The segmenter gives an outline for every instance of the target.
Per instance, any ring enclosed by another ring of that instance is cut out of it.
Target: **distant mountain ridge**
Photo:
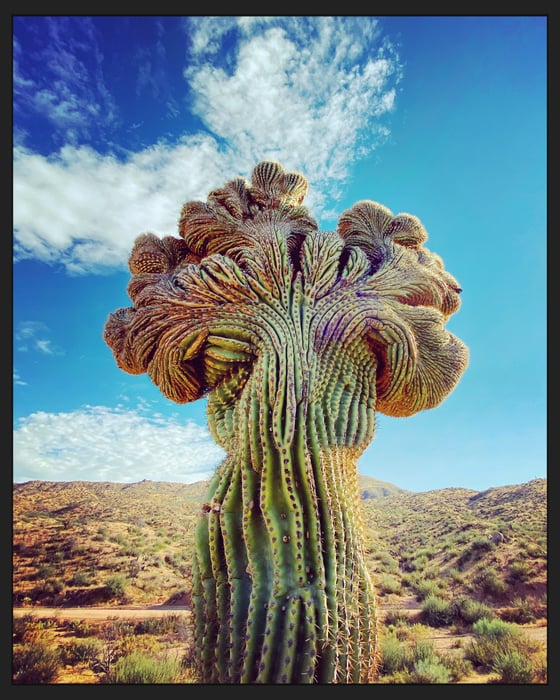
[[[381,498],[400,494],[411,493],[409,490],[404,489],[389,482],[378,480],[379,479],[359,474],[359,484],[360,486],[362,499]]]
[[[190,483],[170,482],[144,479],[137,482],[72,481],[61,482],[42,480],[33,480],[25,482],[14,483],[13,487],[15,492],[23,487],[42,490],[43,488],[57,484],[66,485],[71,488],[80,486],[98,492],[104,492],[108,485],[133,492],[152,491],[156,490],[165,493],[171,492],[195,499],[201,499],[205,498],[209,481],[199,481]],[[369,476],[359,475],[359,485],[363,499],[384,497],[412,492],[388,482],[379,480]]]

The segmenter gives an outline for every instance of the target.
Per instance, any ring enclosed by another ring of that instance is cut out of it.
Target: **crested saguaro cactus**
[[[342,214],[336,231],[322,232],[302,204],[307,188],[306,178],[267,160],[254,167],[251,182],[239,177],[209,194],[206,202],[187,202],[180,215],[179,238],[146,233],[136,238],[129,264],[132,275],[127,291],[134,305],[109,315],[103,335],[122,371],[148,374],[166,397],[179,404],[207,397],[209,430],[228,455],[213,476],[196,532],[193,590],[196,652],[201,681],[212,683],[293,683],[372,682],[378,662],[378,625],[374,590],[364,556],[357,460],[374,436],[376,410],[391,416],[405,416],[436,406],[453,390],[467,364],[467,347],[444,328],[447,318],[459,309],[459,283],[445,271],[441,259],[423,247],[428,235],[417,217],[393,213],[374,201],[360,201]]]

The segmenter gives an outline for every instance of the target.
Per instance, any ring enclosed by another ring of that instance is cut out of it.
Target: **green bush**
[[[515,625],[497,618],[490,620],[486,618],[482,618],[473,624],[474,639],[465,649],[465,657],[475,665],[481,667],[485,670],[492,671],[497,660],[503,659],[505,663],[515,664],[518,653],[529,661],[542,651],[542,645],[531,640]],[[514,674],[511,669],[506,673]]]
[[[52,564],[43,562],[38,566],[36,575],[37,579],[45,580],[52,577],[56,574],[56,567]]]
[[[476,579],[475,582],[480,588],[483,594],[492,597],[502,597],[507,591],[507,584],[501,577],[496,570],[492,568],[488,568],[480,573]]]
[[[160,617],[148,618],[138,621],[135,626],[135,634],[146,634],[161,635],[177,633],[183,622],[183,616],[176,614],[170,614]]]
[[[419,674],[431,664],[442,663],[431,640],[425,637],[426,629],[419,624],[406,629],[402,642],[397,632],[391,632],[381,639],[381,657],[380,674],[385,677],[390,676],[394,682],[402,683],[417,682],[430,682],[410,680],[415,672]],[[405,628],[400,628],[403,633]]]
[[[181,664],[178,660],[168,658],[160,659],[149,656],[141,652],[134,651],[126,656],[117,659],[108,673],[107,682],[115,684],[163,684],[176,682],[182,671]]]
[[[397,609],[397,610],[388,612],[385,617],[384,624],[388,627],[393,627],[407,625],[411,622],[408,614],[405,610]]]
[[[498,618],[482,618],[473,623],[473,634],[479,638],[494,638],[515,637],[519,637],[521,633],[519,629],[513,624],[504,621]]]
[[[441,659],[441,663],[450,671],[450,682],[455,683],[472,674],[473,670],[473,664],[460,653],[447,652]]]
[[[94,637],[94,638],[79,639],[70,643],[64,647],[63,655],[65,663],[72,665],[78,662],[92,661],[98,658],[101,653],[103,644],[100,640]]]
[[[507,577],[507,581],[510,583],[524,583],[529,580],[530,576],[530,569],[526,561],[517,561],[510,564],[509,571]]]
[[[56,595],[60,593],[64,590],[65,586],[64,582],[57,578],[52,578],[43,581],[36,589],[37,594],[44,596],[51,596]]]
[[[121,574],[116,574],[107,578],[105,582],[105,586],[107,590],[111,597],[118,598],[122,598],[125,593],[127,582],[127,580],[125,576]]]
[[[421,618],[424,623],[432,627],[442,627],[451,624],[453,617],[453,612],[452,608],[448,602],[442,598],[434,595],[431,595],[424,600],[421,610]]]
[[[474,554],[480,554],[486,552],[491,551],[496,547],[492,540],[487,537],[477,536],[472,542],[470,546],[471,552]]]
[[[514,684],[525,684],[533,682],[535,675],[535,669],[532,660],[523,653],[515,649],[506,649],[498,653],[492,664],[492,670],[500,674],[499,682]]]
[[[85,571],[78,571],[68,580],[68,585],[77,587],[88,586],[93,583],[93,576],[91,572]]]
[[[471,625],[478,620],[484,617],[488,619],[495,617],[494,611],[487,605],[479,601],[474,600],[464,595],[456,597],[451,603],[452,616],[455,622]]]
[[[393,634],[389,634],[381,639],[381,661],[380,672],[385,675],[390,675],[406,669],[410,664],[412,660],[412,654],[410,649],[396,638]]]
[[[390,573],[397,573],[399,569],[398,562],[387,552],[381,552],[374,557],[380,562],[380,571],[384,571]]]
[[[378,577],[377,582],[377,588],[378,592],[382,595],[384,594],[397,593],[400,591],[401,585],[399,581],[392,576],[388,574],[383,574]]]
[[[59,648],[44,640],[40,640],[28,644],[19,648],[15,648],[12,655],[12,664],[13,682],[17,684],[46,684],[54,682],[62,666],[62,662]]]
[[[451,672],[439,660],[425,659],[421,659],[416,661],[410,673],[410,682],[421,684],[444,684],[449,683],[451,676]]]
[[[65,624],[65,626],[70,632],[73,636],[78,637],[88,637],[94,635],[95,631],[95,627],[92,623],[85,620],[68,620]]]
[[[518,597],[511,602],[512,608],[502,610],[500,615],[503,620],[519,624],[524,624],[534,622],[539,615],[546,614],[543,607],[529,599]]]
[[[412,586],[418,601],[422,601],[429,597],[439,595],[441,592],[441,584],[439,581],[424,579],[422,579]]]

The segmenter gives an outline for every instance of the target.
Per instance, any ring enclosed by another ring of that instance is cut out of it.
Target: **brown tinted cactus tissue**
[[[459,309],[460,284],[446,272],[441,259],[424,247],[428,235],[417,217],[407,214],[396,215],[375,201],[360,201],[342,214],[336,231],[322,231],[304,206],[307,179],[268,160],[255,166],[250,181],[237,177],[209,194],[206,202],[187,202],[180,213],[179,238],[146,233],[138,237],[131,252],[128,292],[133,305],[110,314],[103,333],[122,371],[147,374],[167,398],[180,404],[208,397],[208,427],[227,455],[211,479],[208,496],[197,527],[193,583],[195,643],[199,677],[205,683],[365,683],[375,681],[378,662],[378,623],[374,587],[365,561],[357,460],[374,437],[376,412],[403,417],[438,405],[455,387],[468,363],[466,346],[444,328],[448,317]]]

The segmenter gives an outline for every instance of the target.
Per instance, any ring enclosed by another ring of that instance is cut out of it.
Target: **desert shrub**
[[[93,624],[85,620],[68,620],[65,624],[67,628],[73,636],[80,638],[88,637],[94,635],[95,631],[95,628]]]
[[[171,683],[177,680],[181,673],[181,663],[174,659],[168,658],[158,659],[140,652],[133,652],[116,660],[109,672],[106,682],[117,684],[162,684]]]
[[[62,654],[65,663],[71,665],[80,662],[89,661],[93,661],[100,656],[103,644],[99,639],[92,637],[91,638],[81,639],[71,642],[65,646]]]
[[[395,574],[399,572],[399,563],[392,555],[387,552],[380,552],[375,555],[374,559],[378,561],[378,571],[383,572]]]
[[[420,555],[415,558],[413,562],[411,562],[412,567],[417,571],[423,571],[429,563],[429,558],[425,555]]]
[[[87,571],[79,571],[74,573],[72,577],[68,581],[68,585],[73,586],[87,586],[93,583],[94,578],[91,572]]]
[[[475,622],[483,617],[489,619],[495,617],[494,611],[486,604],[463,595],[454,599],[451,603],[452,616],[455,622],[471,625]]]
[[[410,673],[410,682],[421,684],[442,684],[449,683],[451,675],[449,669],[445,667],[441,661],[432,659],[420,659],[414,663],[413,667]]]
[[[422,579],[412,586],[418,601],[422,601],[429,597],[440,595],[442,588],[441,582],[431,579]]]
[[[56,596],[64,590],[65,586],[64,582],[61,579],[55,578],[44,580],[44,581],[34,589],[35,595],[39,597],[45,597]]]
[[[55,681],[62,666],[60,649],[48,641],[43,639],[25,645],[21,647],[14,648],[12,656],[12,666],[13,682],[17,684],[36,684],[51,683]]]
[[[152,658],[157,658],[161,656],[163,648],[162,644],[154,634],[143,634],[139,635],[135,633],[121,637],[115,644],[114,649],[118,656],[126,656],[134,652],[141,653]]]
[[[515,649],[505,649],[498,652],[492,664],[492,670],[500,674],[499,682],[504,683],[518,684],[531,683],[535,676],[535,670],[532,660],[523,653]]]
[[[492,551],[496,547],[493,541],[487,537],[478,536],[470,543],[470,548],[471,552],[475,555],[479,555],[486,552]]]
[[[441,662],[448,670],[450,674],[450,683],[456,683],[473,673],[473,666],[471,662],[465,658],[462,653],[457,653],[449,652],[441,656]]]
[[[125,535],[121,533],[116,533],[109,536],[109,541],[113,542],[119,545],[125,547],[128,543],[128,537]]]
[[[506,580],[510,583],[523,583],[527,581],[530,577],[530,569],[526,561],[516,561],[510,565]]]
[[[410,621],[409,616],[407,612],[403,610],[397,610],[393,611],[390,611],[386,614],[384,622],[387,627],[395,627],[399,626],[408,625]]]
[[[497,659],[516,659],[515,653],[511,656],[511,652],[516,652],[527,658],[539,653],[542,649],[542,645],[534,642],[524,635],[520,629],[513,624],[497,618],[492,619],[482,618],[473,623],[474,640],[465,648],[465,657],[475,665],[489,671],[494,670],[494,664]]]
[[[476,637],[483,638],[493,638],[516,637],[520,636],[520,631],[515,625],[505,622],[498,618],[488,619],[490,618],[481,618],[473,624],[473,632]]]
[[[43,562],[38,565],[36,575],[37,579],[41,579],[44,580],[48,579],[52,577],[56,574],[56,567],[52,564]]]
[[[537,543],[528,543],[526,549],[527,555],[531,558],[538,558],[545,557],[547,552],[546,541],[543,547]]]
[[[381,658],[380,673],[384,675],[390,675],[408,668],[412,661],[412,653],[410,647],[398,640],[395,635],[389,634],[381,639]]]
[[[507,591],[507,585],[494,568],[489,568],[480,572],[480,573],[475,580],[475,584],[479,587],[483,594],[492,597],[502,597]]]
[[[432,641],[428,638],[429,630],[424,626],[415,624],[392,631],[381,639],[381,675],[391,675],[404,671],[411,672],[416,662],[421,661],[437,661],[439,658]]]
[[[171,614],[156,618],[148,618],[138,621],[135,626],[135,634],[158,634],[160,635],[172,634],[176,633],[179,628],[182,621],[182,616],[175,614]]]
[[[456,568],[453,568],[449,570],[448,576],[451,582],[459,584],[463,583],[465,579],[465,575]]]
[[[388,574],[383,574],[378,577],[377,582],[377,590],[381,595],[385,594],[396,593],[400,591],[401,585],[399,581],[395,577]]]
[[[12,627],[12,640],[14,644],[28,642],[36,640],[44,635],[44,625],[37,619],[33,613],[27,613],[20,617],[14,617]]]
[[[136,629],[133,621],[114,618],[106,623],[103,628],[103,633],[106,638],[113,640],[122,637],[135,634]]]
[[[125,576],[121,574],[116,574],[107,578],[105,582],[105,586],[107,590],[111,597],[118,598],[122,598],[125,593],[127,582],[127,580]]]
[[[519,624],[524,624],[532,622],[537,619],[537,615],[541,612],[538,605],[536,605],[530,600],[518,597],[512,601],[511,607],[503,609],[500,614],[502,620]]]
[[[451,624],[453,617],[453,610],[449,602],[438,596],[434,595],[429,595],[424,601],[421,610],[421,619],[423,623],[433,627],[442,627]]]

